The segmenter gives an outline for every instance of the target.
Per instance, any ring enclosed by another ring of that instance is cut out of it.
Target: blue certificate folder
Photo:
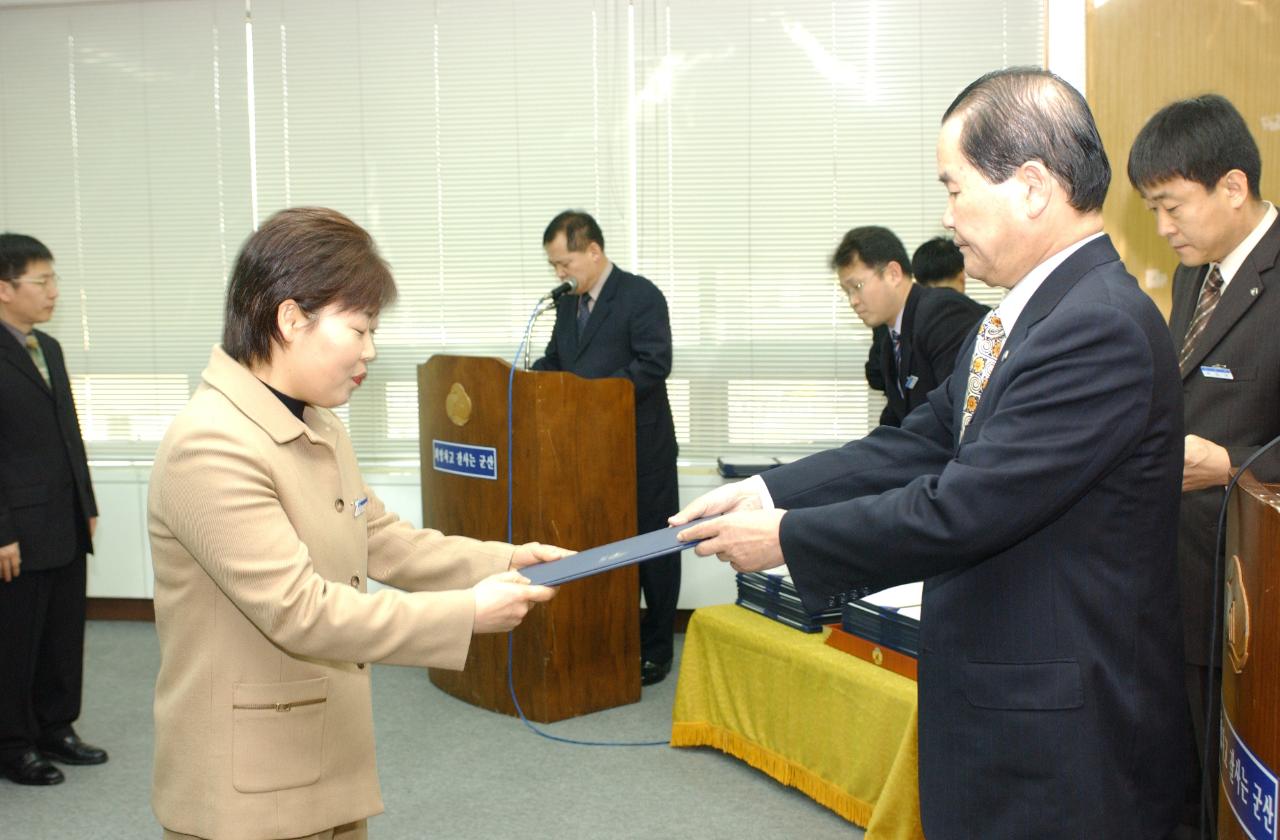
[[[675,535],[698,522],[706,520],[696,520],[686,525],[669,527],[590,549],[549,562],[532,565],[519,570],[521,574],[535,584],[554,586],[624,566],[652,559],[693,546],[698,541],[680,542]]]

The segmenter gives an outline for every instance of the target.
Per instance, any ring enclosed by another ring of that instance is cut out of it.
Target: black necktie
[[[894,362],[895,383],[900,395],[905,397],[902,386],[901,355],[901,335],[897,331],[890,329],[889,334],[892,342]]]
[[[590,297],[588,294],[579,295],[577,317],[577,321],[579,336],[584,331],[591,314]]]

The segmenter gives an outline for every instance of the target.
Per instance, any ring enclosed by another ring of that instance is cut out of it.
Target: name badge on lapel
[[[1219,365],[1203,365],[1200,369],[1203,376],[1207,378],[1223,380],[1234,380],[1233,372],[1225,366]]]
[[[908,390],[912,389],[918,382],[918,375],[911,375],[906,378],[904,385],[904,388]]]
[[[353,509],[353,516],[357,518],[361,517],[363,515],[368,504],[368,497],[361,497],[354,502]]]

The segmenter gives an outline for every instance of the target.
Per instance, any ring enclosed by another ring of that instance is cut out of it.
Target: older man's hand
[[[736,572],[753,572],[780,566],[785,562],[780,545],[780,522],[787,511],[775,508],[768,510],[742,510],[689,526],[677,535],[681,541],[700,540],[693,550],[700,556],[716,555],[721,561],[728,562]]]
[[[723,485],[700,496],[668,520],[672,526],[683,525],[700,518],[738,511],[759,510],[763,507],[758,490],[750,480]]]

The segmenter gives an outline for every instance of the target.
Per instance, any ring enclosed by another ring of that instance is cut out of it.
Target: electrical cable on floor
[[[522,723],[537,735],[551,740],[574,745],[591,746],[633,747],[646,746],[670,746],[670,740],[652,741],[593,741],[574,739],[553,735],[542,730],[527,719],[516,697],[513,680],[513,666],[512,662],[513,644],[512,634],[508,633],[508,651],[507,678],[510,695],[518,715]]]
[[[516,352],[509,374],[507,397],[508,402],[507,423],[507,519],[506,538],[508,543],[513,543],[513,464],[514,458],[513,437],[514,377],[526,344],[529,339],[534,321],[544,310],[540,299],[526,326],[523,338]],[[593,741],[574,739],[553,735],[540,729],[526,717],[516,696],[513,677],[513,633],[507,632],[507,679],[509,694],[521,722],[534,733],[550,740],[573,745],[617,747],[669,746],[669,740],[653,741]]]

